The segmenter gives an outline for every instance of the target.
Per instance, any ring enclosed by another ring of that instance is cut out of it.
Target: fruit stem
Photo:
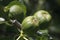
[[[21,32],[20,36],[15,40],[19,40],[23,35],[23,31],[21,29],[20,33]]]
[[[19,23],[16,19],[14,20],[10,20],[10,22],[12,22],[17,28],[19,32],[20,32],[22,28],[20,27],[22,27],[20,21]]]
[[[19,40],[22,36],[24,38],[22,39],[28,40],[23,34],[23,30],[20,31],[20,36],[15,40]]]
[[[20,31],[20,36],[15,40],[19,40],[22,36],[24,38],[22,39],[29,40],[24,36],[23,31],[21,27],[22,27],[20,23],[21,22],[19,22],[16,20],[10,20],[10,22],[11,22],[15,25],[17,26],[19,33]]]
[[[29,40],[27,38],[23,36],[24,39],[27,40]]]

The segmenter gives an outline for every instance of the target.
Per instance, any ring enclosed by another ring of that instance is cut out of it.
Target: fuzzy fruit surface
[[[33,25],[33,28],[36,28],[38,25],[39,21],[35,18],[33,16],[29,16],[25,18],[22,23],[22,28],[25,29],[31,28]]]
[[[41,22],[39,23],[48,22],[51,20],[51,16],[47,11],[43,10],[38,10],[40,11],[38,11],[33,15]]]
[[[10,7],[10,12],[13,13],[21,13],[22,12],[22,8],[18,5],[14,5]]]
[[[23,21],[24,15],[23,10],[21,6],[17,5],[14,5],[10,7],[9,13],[9,17],[12,19],[16,19],[21,22],[22,19]]]
[[[39,21],[34,17],[33,16],[29,16],[25,18],[22,23],[22,28],[25,32],[29,34],[30,31],[30,35],[33,31],[33,33],[37,30],[39,25]]]
[[[48,28],[49,25],[51,20],[51,15],[49,14],[50,13],[44,10],[40,10],[38,11],[34,14],[34,16],[38,21],[39,19],[39,23],[40,29],[44,29]]]

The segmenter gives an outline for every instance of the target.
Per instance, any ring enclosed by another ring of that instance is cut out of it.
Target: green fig
[[[22,21],[26,15],[26,9],[25,5],[21,3],[18,1],[14,1],[10,2],[5,8],[4,11],[7,12],[9,11],[8,17],[11,19],[16,19],[21,22],[22,22]]]
[[[48,22],[51,20],[51,15],[49,14],[50,13],[44,10],[40,10],[38,11],[34,14],[34,18],[35,17],[41,22],[39,23]]]
[[[32,32],[32,34],[35,33],[39,26],[39,21],[33,16],[29,16],[25,18],[22,23],[22,27],[23,31],[29,34],[31,34]],[[31,33],[29,33],[29,32],[30,32]]]

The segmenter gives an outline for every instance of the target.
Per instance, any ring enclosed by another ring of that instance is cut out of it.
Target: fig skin
[[[32,34],[30,35],[35,34],[39,27],[39,21],[33,16],[29,16],[25,18],[22,23],[22,30],[27,34],[29,35]]]

